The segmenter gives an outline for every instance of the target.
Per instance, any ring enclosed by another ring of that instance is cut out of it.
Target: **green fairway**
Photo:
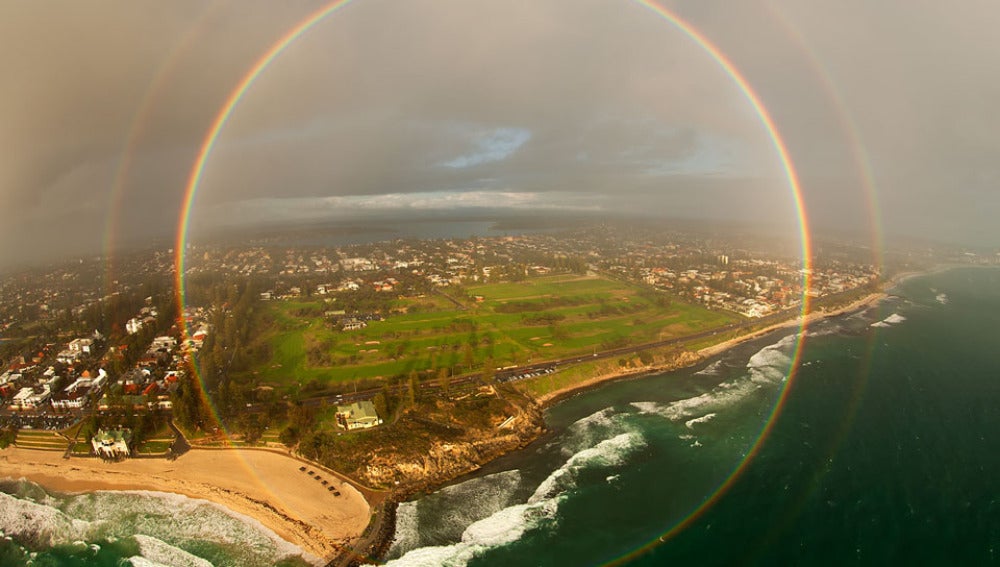
[[[257,337],[269,344],[271,358],[254,370],[261,381],[286,386],[303,385],[315,380],[325,383],[389,377],[443,368],[454,374],[480,370],[487,364],[500,367],[552,360],[576,354],[681,336],[733,322],[733,315],[709,310],[628,284],[601,277],[551,276],[520,281],[467,287],[468,294],[483,299],[462,301],[469,306],[464,311],[436,294],[395,300],[392,314],[382,321],[370,321],[366,328],[343,332],[335,323],[336,316],[326,317],[322,301],[283,301],[266,303],[265,322]]]

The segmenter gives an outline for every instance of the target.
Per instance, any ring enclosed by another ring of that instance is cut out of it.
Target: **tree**
[[[654,362],[653,356],[648,350],[643,350],[638,353],[638,356],[643,365],[650,365]]]
[[[415,407],[418,397],[419,383],[418,376],[416,371],[411,371],[409,375],[408,386],[409,404],[411,407]]]
[[[484,369],[482,373],[482,379],[483,383],[490,384],[494,382],[496,374],[495,362],[492,357],[488,357],[484,363]]]
[[[374,397],[372,401],[376,412],[383,420],[389,420],[389,410],[387,398],[383,392],[379,392]]]
[[[15,442],[17,436],[18,430],[16,426],[12,424],[0,430],[0,449],[5,448]]]
[[[441,392],[446,398],[449,394],[450,386],[450,377],[449,373],[448,368],[443,367],[438,370],[438,381]]]
[[[472,369],[474,361],[474,354],[473,349],[471,344],[465,343],[463,351],[463,357],[464,365],[467,370],[465,371]]]

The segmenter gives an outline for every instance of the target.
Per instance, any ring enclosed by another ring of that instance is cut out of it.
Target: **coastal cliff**
[[[416,454],[412,451],[389,447],[371,455],[360,477],[373,486],[394,486],[405,492],[409,492],[440,484],[477,469],[486,463],[511,451],[524,447],[544,432],[544,420],[539,406],[532,401],[520,406],[518,415],[504,419],[510,421],[502,427],[466,429],[459,439],[433,440],[423,454]],[[412,417],[401,421],[416,421]]]
[[[393,419],[381,426],[370,430],[348,433],[322,432],[311,433],[297,446],[301,455],[347,474],[364,486],[406,494],[442,483],[469,472],[506,453],[527,445],[544,432],[544,422],[541,406],[532,398],[504,385],[486,385],[453,397],[439,397],[415,400],[398,409]]]

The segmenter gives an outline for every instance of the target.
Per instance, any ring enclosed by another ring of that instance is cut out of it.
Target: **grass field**
[[[518,282],[483,285],[467,288],[470,294],[484,299],[468,302],[468,310],[460,310],[447,300],[433,295],[395,300],[395,314],[355,331],[341,331],[320,314],[326,309],[321,301],[287,301],[266,303],[266,324],[258,336],[270,346],[271,358],[255,370],[262,381],[280,386],[303,385],[314,380],[327,383],[396,376],[443,367],[456,374],[482,369],[486,363],[499,367],[545,361],[586,352],[677,337],[732,322],[735,317],[651,293],[636,286],[600,277],[551,276]]]
[[[152,440],[142,443],[136,450],[137,453],[146,454],[162,454],[168,451],[173,441],[171,440]]]

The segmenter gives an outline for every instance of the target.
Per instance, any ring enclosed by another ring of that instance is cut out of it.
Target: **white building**
[[[72,341],[66,346],[68,350],[75,353],[83,353],[90,354],[93,343],[93,339],[87,338],[80,338]]]
[[[18,410],[23,410],[36,409],[48,401],[51,396],[51,392],[48,385],[38,387],[26,387],[21,389],[14,397],[11,402],[11,409]]]
[[[137,318],[130,318],[126,323],[126,330],[128,334],[133,335],[139,333],[143,327],[143,321]]]
[[[72,364],[78,360],[81,356],[81,352],[75,352],[68,349],[64,349],[58,353],[56,358],[57,362],[64,364]]]
[[[351,430],[374,427],[383,423],[382,419],[378,415],[372,402],[368,400],[365,400],[345,406],[337,406],[336,419],[339,425],[345,429]]]
[[[160,336],[153,339],[151,346],[151,350],[156,350],[163,349],[170,350],[177,346],[177,340],[170,336]]]
[[[103,431],[99,429],[96,434],[92,437],[91,441],[94,452],[98,456],[105,459],[118,460],[130,456],[130,446],[132,436],[131,431],[127,429]]]

